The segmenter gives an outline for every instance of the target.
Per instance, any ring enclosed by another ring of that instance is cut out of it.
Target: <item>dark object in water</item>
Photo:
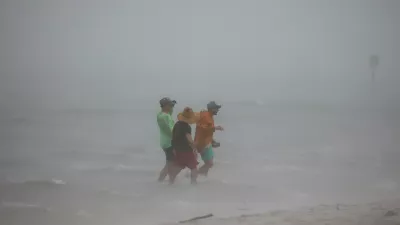
[[[212,142],[212,146],[213,148],[217,148],[220,147],[220,143],[213,140]]]
[[[184,223],[193,221],[201,219],[209,218],[213,216],[213,214],[207,214],[207,215],[196,217],[193,218],[188,220],[181,221],[178,223]]]

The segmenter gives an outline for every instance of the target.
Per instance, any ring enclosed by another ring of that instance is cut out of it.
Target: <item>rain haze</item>
[[[311,205],[368,202],[400,196],[399,140],[400,134],[400,1],[392,0],[262,0],[204,0],[200,1],[100,0],[2,0],[0,4],[0,200],[0,221],[7,221],[6,225],[33,224],[157,224],[178,221],[209,213],[217,217],[231,217],[280,209],[291,209]],[[178,100],[172,118],[187,105],[198,111],[205,109],[208,102],[214,100],[224,105],[214,121],[226,129],[213,136],[222,144],[215,152],[215,165],[207,178],[199,177],[198,185],[193,187],[183,171],[173,186],[157,183],[158,173],[165,163],[165,156],[159,145],[159,134],[156,118],[162,96]]]

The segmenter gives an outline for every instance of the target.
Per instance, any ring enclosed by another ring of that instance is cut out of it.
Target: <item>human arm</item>
[[[189,145],[195,152],[196,150],[196,146],[194,142],[193,138],[191,134],[191,128],[188,124],[186,131],[186,134],[185,135]]]
[[[199,128],[203,130],[203,131],[208,133],[212,133],[218,130],[218,131],[222,131],[225,129],[221,126],[214,126],[213,122],[211,121],[213,120],[205,119],[202,121],[200,120],[198,124]]]
[[[191,134],[190,133],[186,133],[186,137],[191,148],[195,151],[196,151],[196,148]]]

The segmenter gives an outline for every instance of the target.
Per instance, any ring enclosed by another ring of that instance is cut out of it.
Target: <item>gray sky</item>
[[[387,96],[398,96],[397,86],[400,67],[400,1],[394,0],[206,0],[199,1],[183,0],[176,1],[126,0],[4,0],[0,2],[0,99],[2,105],[11,103],[32,106],[79,107],[120,107],[142,99],[157,102],[160,96],[168,95],[187,102],[214,99],[224,101],[256,99],[271,100],[337,96],[338,100],[353,95],[361,95],[369,81],[368,57],[372,54],[378,54],[381,59],[378,74]]]

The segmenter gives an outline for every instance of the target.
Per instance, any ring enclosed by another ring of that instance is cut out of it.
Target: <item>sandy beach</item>
[[[386,225],[400,225],[400,199],[398,199],[388,200],[367,204],[350,205],[348,204],[322,205],[311,207],[305,207],[301,209],[293,211],[272,211],[264,214],[244,215],[239,217],[223,218],[225,219],[218,218],[202,219],[184,222],[184,221],[175,224],[217,225],[304,225]]]

